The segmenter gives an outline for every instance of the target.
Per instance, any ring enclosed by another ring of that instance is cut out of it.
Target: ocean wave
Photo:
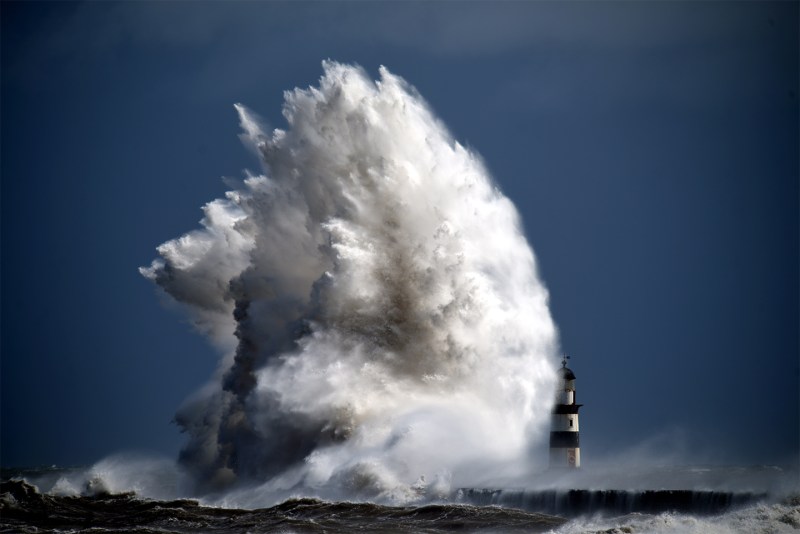
[[[463,492],[447,502],[433,502],[412,506],[388,506],[367,502],[343,502],[296,496],[269,508],[246,509],[207,505],[192,499],[150,500],[134,492],[113,493],[94,488],[94,494],[64,495],[43,492],[35,485],[19,478],[0,482],[0,532],[219,532],[223,533],[268,532],[302,533],[309,532],[347,533],[356,531],[367,532],[550,532],[556,534],[712,533],[719,534],[759,532],[777,534],[800,531],[800,494],[785,496],[777,502],[754,496],[747,503],[743,498],[726,500],[699,492],[687,501],[684,494],[676,500],[672,497],[682,492],[650,492],[650,511],[633,511],[635,506],[621,507],[619,502],[636,503],[649,502],[633,491],[622,500],[620,494],[611,501],[595,498],[593,508],[585,507],[587,490],[573,490],[573,496],[562,503],[575,505],[572,509],[560,507],[557,514],[541,512],[552,508],[532,506],[538,502],[529,497],[545,491],[528,491],[528,501],[513,502],[510,496],[525,495],[521,490],[474,490],[474,495],[494,495],[495,500],[464,502]],[[665,511],[656,512],[652,505],[658,497]],[[507,497],[504,501],[496,497],[504,491]]]
[[[576,518],[548,532],[556,534],[735,534],[781,534],[796,533],[800,528],[800,497],[795,496],[778,503],[761,503],[732,510],[726,513],[708,516],[671,512],[656,514],[648,514],[636,513],[613,517],[604,517],[599,515]]]
[[[93,496],[59,496],[40,493],[37,487],[22,480],[11,480],[0,483],[0,532],[53,532],[57,531],[84,532],[173,532],[178,533],[211,532],[238,533],[272,532],[299,533],[313,532],[346,533],[357,531],[380,532],[444,532],[456,530],[463,532],[544,532],[564,524],[563,518],[499,507],[483,507],[458,504],[432,504],[414,507],[391,507],[371,503],[331,502],[308,498],[294,498],[269,508],[250,510],[204,506],[194,500],[161,501],[138,498],[134,493],[100,494]]]

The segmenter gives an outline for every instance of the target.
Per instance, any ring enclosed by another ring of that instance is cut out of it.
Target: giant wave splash
[[[245,143],[258,154],[262,168],[204,207],[202,228],[158,246],[159,258],[140,271],[186,308],[196,325],[224,350],[217,376],[180,408],[175,419],[189,436],[180,461],[193,476],[197,491],[257,485],[263,494],[307,494],[408,502],[421,495],[447,494],[452,488],[476,483],[499,466],[525,466],[549,418],[558,337],[548,307],[548,294],[537,275],[535,257],[525,238],[514,205],[496,188],[478,155],[456,142],[413,87],[384,68],[375,82],[360,68],[327,61],[318,87],[287,91],[283,111],[289,127],[268,132],[253,113],[237,103]]]

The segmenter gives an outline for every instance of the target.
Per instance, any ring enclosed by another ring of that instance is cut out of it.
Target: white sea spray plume
[[[557,335],[548,307],[548,293],[537,276],[535,259],[512,203],[496,188],[479,157],[455,141],[412,87],[382,67],[375,83],[360,68],[327,61],[318,87],[286,92],[283,112],[289,127],[266,133],[252,112],[237,104],[245,142],[261,156],[261,174],[250,173],[239,187],[205,206],[202,228],[159,246],[160,258],[140,271],[188,309],[197,325],[227,351],[215,380],[183,406],[175,418],[189,436],[180,460],[195,476],[200,490],[218,489],[232,483],[261,484],[263,494],[321,494],[404,501],[427,491],[445,492],[450,484],[469,484],[493,465],[525,464],[534,443],[544,435],[551,405]]]

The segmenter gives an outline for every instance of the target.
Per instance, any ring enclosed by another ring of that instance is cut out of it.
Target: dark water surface
[[[573,473],[542,472],[527,488],[464,488],[453,491],[448,502],[417,503],[413,506],[387,506],[363,502],[333,502],[311,498],[293,498],[271,507],[257,509],[201,505],[199,501],[180,498],[175,473],[159,463],[149,475],[144,464],[133,464],[112,469],[44,467],[0,470],[0,532],[28,533],[53,532],[89,533],[124,532],[147,533],[248,533],[271,532],[295,533],[406,532],[433,533],[451,532],[482,533],[557,532],[561,534],[635,533],[662,534],[750,533],[793,534],[800,531],[800,483],[796,469],[783,469],[772,466],[738,467],[675,467],[641,470],[585,470]],[[233,502],[247,501],[247,494],[239,494]],[[125,491],[141,488],[141,494]]]
[[[272,532],[321,533],[378,532],[544,532],[562,525],[567,520],[557,517],[505,508],[449,504],[437,504],[415,507],[389,507],[366,503],[326,502],[314,499],[291,499],[271,508],[246,510],[202,506],[192,500],[157,501],[138,499],[133,493],[90,497],[80,496],[53,496],[39,493],[36,487],[20,480],[0,482],[0,532],[89,532],[184,533],[207,532],[242,533]]]

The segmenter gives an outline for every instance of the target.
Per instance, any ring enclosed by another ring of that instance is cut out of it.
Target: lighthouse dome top
[[[566,381],[575,380],[576,378],[573,371],[566,366],[569,356],[564,355],[561,362],[562,366],[558,371],[561,378]]]
[[[563,380],[574,380],[576,379],[575,375],[572,370],[564,366],[565,367],[561,367],[558,371],[560,376]]]

